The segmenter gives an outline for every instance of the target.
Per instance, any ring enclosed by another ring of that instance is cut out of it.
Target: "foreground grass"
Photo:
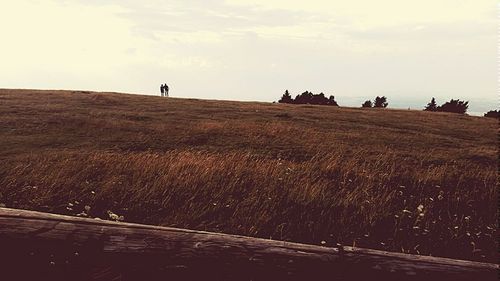
[[[10,207],[102,218],[122,219],[126,221],[173,226],[333,246],[337,243],[403,252],[496,262],[497,242],[497,165],[496,120],[450,114],[409,111],[337,108],[330,107],[169,99],[129,95],[76,92],[0,90],[0,203]]]

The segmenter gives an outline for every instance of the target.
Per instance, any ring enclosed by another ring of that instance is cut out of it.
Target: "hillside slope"
[[[496,262],[497,205],[497,119],[420,111],[343,108],[320,106],[197,100],[120,94],[69,91],[0,90],[0,203],[10,207],[103,218],[123,216],[126,221],[165,225],[327,245],[339,243],[389,250]]]

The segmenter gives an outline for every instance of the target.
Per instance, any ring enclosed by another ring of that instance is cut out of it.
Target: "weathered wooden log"
[[[307,280],[493,280],[497,280],[499,265],[432,257],[411,255],[348,247],[333,248],[215,233],[108,221],[43,213],[31,211],[0,208],[0,279],[5,280]]]

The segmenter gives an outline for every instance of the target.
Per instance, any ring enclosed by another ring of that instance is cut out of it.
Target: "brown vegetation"
[[[190,100],[105,93],[58,91],[0,90],[0,203],[9,207],[205,230],[325,245],[345,244],[394,251],[496,262],[497,242],[497,162],[496,119],[419,111],[326,107],[318,106]]]

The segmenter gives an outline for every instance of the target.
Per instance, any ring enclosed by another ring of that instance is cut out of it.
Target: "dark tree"
[[[379,97],[378,95],[375,99],[374,103],[374,107],[379,108],[386,108],[388,106],[387,99],[385,96]]]
[[[301,94],[297,95],[294,100],[286,89],[285,93],[279,101],[281,103],[304,104],[325,105],[338,106],[337,102],[335,100],[334,96],[330,96],[328,99],[324,94],[325,93],[315,94],[311,93],[313,92],[306,91]]]
[[[328,105],[337,106],[338,106],[338,104],[335,100],[335,97],[332,95],[331,94],[328,100]]]
[[[369,100],[365,101],[362,105],[362,107],[367,108],[371,108],[372,106],[372,102]]]
[[[288,90],[287,89],[281,98],[278,102],[281,103],[293,103],[293,99],[290,94]]]
[[[455,100],[451,99],[450,101],[445,103],[437,108],[437,111],[446,112],[450,112],[454,113],[465,114],[468,108],[468,101],[460,101],[459,99]]]
[[[499,118],[500,118],[500,111],[498,110],[492,110],[488,111],[488,112],[484,114],[484,117]]]
[[[313,94],[311,92],[307,91],[303,92],[303,93],[296,96],[294,102],[296,104],[309,104],[312,102],[312,98]]]
[[[312,95],[311,100],[311,104],[319,105],[326,104],[327,100],[328,101],[324,94],[324,93],[320,92],[322,93],[316,95],[314,94]]]
[[[434,96],[424,109],[424,111],[436,111],[438,110],[438,106],[437,105]]]

